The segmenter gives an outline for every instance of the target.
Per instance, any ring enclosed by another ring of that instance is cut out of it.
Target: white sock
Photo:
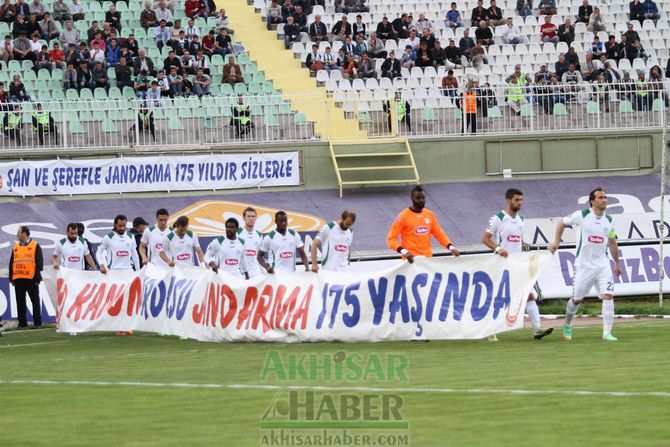
[[[613,325],[614,317],[614,300],[603,300],[602,303],[603,328],[603,333],[610,333]]]
[[[579,304],[575,304],[572,299],[569,299],[566,308],[566,312],[565,323],[567,326],[571,326],[572,320],[579,308],[581,303]]]
[[[541,329],[539,308],[535,300],[527,301],[526,307],[526,311],[530,318],[530,320],[534,333],[538,333]]]

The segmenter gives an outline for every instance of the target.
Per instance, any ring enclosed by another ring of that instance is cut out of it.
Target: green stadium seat
[[[21,64],[21,69],[24,71],[32,70],[34,66],[34,65],[33,61],[29,60],[23,60]]]
[[[37,76],[35,72],[31,69],[29,70],[24,72],[22,77],[22,81],[24,82],[28,81],[32,82],[37,80]]]
[[[565,104],[561,103],[555,103],[553,109],[553,115],[556,116],[567,116],[569,115],[566,107]]]
[[[97,99],[106,99],[108,98],[107,91],[103,88],[99,87],[94,90],[94,98]]]
[[[266,126],[271,127],[279,127],[279,121],[276,115],[272,114],[267,114],[264,119],[265,123]]]
[[[68,129],[70,133],[76,134],[80,134],[87,133],[83,126],[75,111],[74,113],[68,116]]]
[[[123,97],[129,99],[133,99],[136,97],[135,92],[133,88],[129,86],[125,86],[123,89],[122,94],[123,92]]]
[[[114,133],[118,132],[118,129],[116,125],[113,120],[109,119],[104,119],[102,122],[102,131],[106,133]]]
[[[586,112],[587,114],[591,115],[600,113],[599,104],[596,102],[592,101],[588,101],[587,103]]]
[[[16,60],[10,60],[8,64],[8,70],[11,72],[20,72],[21,70],[21,62]]]
[[[462,120],[462,111],[460,109],[456,108],[455,110],[454,108],[454,115],[456,120]]]
[[[170,117],[168,121],[168,129],[171,130],[182,130],[183,126],[179,118],[175,117]]]
[[[437,121],[437,117],[436,117],[434,109],[430,107],[427,107],[421,110],[421,112],[420,117],[422,122],[432,122]]]
[[[40,90],[49,90],[49,84],[47,81],[43,80],[38,80],[36,81],[35,82],[35,89],[39,91]]]
[[[226,83],[220,85],[220,94],[223,95],[234,95],[235,93],[233,88],[231,84]]]
[[[236,85],[235,83],[234,90],[235,94],[248,94],[248,90],[246,84],[241,83],[237,83]]]
[[[665,104],[664,100],[660,98],[656,98],[653,102],[652,107],[652,111],[655,112],[663,112],[665,109]]]
[[[372,122],[369,112],[365,111],[359,111],[358,114],[358,120],[360,124],[368,124]],[[296,125],[305,124],[306,124],[306,119],[304,119],[304,115],[302,113],[298,113],[297,115],[296,113],[295,123]],[[303,121],[301,122],[298,121],[298,115],[301,115]]]
[[[297,112],[295,116],[295,124],[298,125],[302,125],[307,124],[309,123],[305,114],[301,112]],[[366,122],[371,122],[370,115],[366,112],[361,112],[361,116],[364,113],[369,121]],[[360,115],[359,117],[359,122],[360,120]]]
[[[63,70],[58,68],[54,68],[51,73],[51,79],[60,82],[63,78]]]
[[[525,117],[531,117],[535,116],[535,113],[532,104],[522,104],[520,110],[520,116]]]
[[[92,91],[88,88],[84,88],[80,90],[79,95],[80,99],[94,99]]]
[[[632,102],[628,100],[621,100],[619,103],[619,113],[632,113],[634,112],[632,104]]]
[[[500,118],[504,117],[501,110],[499,106],[489,107],[487,114],[488,114],[488,118]]]
[[[38,72],[37,80],[51,80],[51,73],[46,69],[40,69]]]
[[[51,90],[51,96],[52,100],[57,101],[62,101],[66,99],[65,96],[65,92],[61,89],[54,89],[56,90]]]

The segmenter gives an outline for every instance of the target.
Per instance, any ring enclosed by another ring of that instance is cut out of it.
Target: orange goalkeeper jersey
[[[409,208],[405,208],[394,220],[387,237],[387,244],[392,250],[397,251],[400,246],[408,250],[414,256],[420,255],[432,257],[431,240],[431,235],[435,237],[441,245],[447,248],[451,245],[451,241],[440,226],[438,221],[433,212],[425,208],[420,212],[416,212]],[[398,243],[398,236],[402,238]]]

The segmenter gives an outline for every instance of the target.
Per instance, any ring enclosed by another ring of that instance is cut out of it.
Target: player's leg
[[[602,339],[606,341],[618,341],[611,333],[614,319],[614,301],[613,297],[614,293],[614,287],[613,280],[609,265],[607,267],[600,270],[599,273],[597,283],[598,294],[602,301],[603,331]]]
[[[553,332],[553,328],[542,329],[541,324],[539,309],[537,303],[537,292],[534,290],[532,290],[528,297],[528,300],[526,306],[526,312],[528,313],[533,331],[534,339],[538,340],[552,333]]]
[[[565,322],[563,328],[563,338],[568,341],[572,339],[572,321],[578,310],[582,302],[584,297],[593,286],[595,277],[593,270],[583,269],[576,269],[573,279],[573,293],[566,306],[566,311]]]

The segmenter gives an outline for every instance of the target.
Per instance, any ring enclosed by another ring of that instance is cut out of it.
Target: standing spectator
[[[653,20],[655,24],[658,19],[660,19],[660,15],[656,3],[652,0],[645,0],[643,4],[643,15],[644,19],[648,19]]]
[[[186,16],[190,18],[201,17],[206,17],[206,12],[204,4],[199,0],[186,0],[185,5],[185,10]]]
[[[123,90],[124,87],[133,87],[132,74],[131,70],[127,63],[127,58],[120,58],[118,63],[115,67],[116,80],[116,84],[119,89]]]
[[[593,7],[590,5],[588,0],[583,0],[582,5],[578,9],[578,16],[576,22],[579,23],[588,23],[589,20],[593,12]]]
[[[141,25],[145,30],[156,27],[158,23],[157,17],[155,11],[151,7],[151,2],[146,1],[144,5],[144,9],[142,11],[140,15],[140,21]]]
[[[446,13],[446,17],[445,24],[447,28],[453,28],[451,29],[459,28],[464,26],[461,15],[457,8],[457,4],[453,1],[450,6],[450,10]]]
[[[517,0],[516,9],[517,12],[519,16],[524,17],[531,15],[532,15],[532,11],[533,7],[532,0]]]
[[[602,31],[606,31],[606,28],[600,12],[600,9],[596,7],[588,22],[587,29],[589,31],[595,33]]]
[[[44,145],[44,138],[46,134],[52,134],[57,141],[58,139],[58,132],[54,119],[49,112],[44,111],[41,104],[37,102],[36,109],[32,115],[32,121],[33,131],[37,131],[40,145]]]
[[[210,94],[209,89],[212,81],[210,76],[204,73],[204,68],[198,68],[196,76],[194,78],[193,82],[196,94],[199,96],[208,95]]]
[[[496,0],[490,0],[490,6],[487,10],[487,14],[489,21],[489,25],[493,27],[502,25],[506,22],[503,16],[502,11],[496,4]]]
[[[6,35],[4,40],[0,46],[0,60],[7,62],[14,59],[14,47],[13,42],[10,35]]]
[[[381,76],[391,79],[397,78],[401,76],[400,73],[401,68],[400,61],[395,58],[395,52],[391,51],[388,56],[388,57],[383,63],[381,67],[382,72]]]
[[[557,10],[556,0],[540,0],[538,7],[540,14],[550,16],[556,14]]]
[[[641,25],[644,18],[644,6],[640,0],[634,0],[629,3],[629,17],[630,21],[638,21]]]
[[[390,39],[396,39],[396,35],[391,24],[386,16],[384,16],[381,22],[378,23],[376,30],[376,36],[383,41]]]
[[[551,22],[551,18],[549,15],[545,15],[544,23],[540,26],[542,41],[546,43],[546,42],[559,43],[559,38],[557,34],[557,27]]]
[[[521,44],[524,40],[517,26],[513,24],[512,18],[507,18],[506,24],[503,29],[501,36],[503,40],[506,44]]]
[[[57,0],[52,4],[51,8],[53,15],[54,20],[61,22],[67,21],[72,19],[69,8],[67,4],[65,4],[64,0]]]
[[[140,109],[137,116],[137,123],[139,127],[139,132],[150,132],[153,142],[156,142],[155,128],[153,111],[148,109],[144,102],[143,105]],[[129,131],[131,135],[135,128],[134,124]]]
[[[12,140],[16,142],[17,145],[21,145],[21,133],[23,126],[23,115],[19,104],[14,104],[12,113],[5,113],[2,121],[3,125],[3,133]],[[11,272],[10,277],[11,279]]]
[[[446,77],[444,76],[441,83],[444,96],[448,96],[452,98],[456,98],[459,86],[457,78],[455,77],[452,69],[447,71]]]
[[[651,109],[651,99],[648,82],[645,79],[645,70],[637,70],[638,77],[635,82],[635,100],[634,104],[635,110],[640,111],[647,111]]]
[[[77,1],[79,0],[72,0],[72,2],[69,8],[72,15],[72,21],[74,21],[83,20],[85,16],[85,10],[83,6]]]
[[[564,24],[558,26],[558,37],[561,42],[565,42],[569,47],[575,39],[575,30],[569,18],[566,18]]]
[[[463,130],[466,133],[470,128],[470,133],[474,134],[477,133],[477,124],[476,120],[477,116],[477,95],[472,81],[469,81],[462,95],[460,102],[460,107],[465,117],[465,122]]]
[[[81,42],[80,35],[80,31],[73,28],[71,20],[65,23],[65,28],[61,32],[59,38],[61,43],[64,47],[66,46],[73,45],[78,46]]]
[[[74,67],[74,62],[69,62],[66,69],[63,74],[63,89],[65,90],[72,89],[79,90],[78,75],[77,71]]]
[[[146,92],[145,98],[147,107],[152,108],[159,108],[163,107],[163,103],[161,97],[161,91],[158,85],[157,80],[152,80],[150,86]]]
[[[39,293],[39,284],[42,280],[41,272],[43,269],[43,257],[42,250],[39,244],[30,238],[30,229],[26,226],[20,226],[17,232],[17,240],[10,255],[9,268],[9,276],[11,284],[14,286],[17,305],[17,314],[19,322],[18,326],[21,328],[27,327],[26,308],[26,294],[28,294],[32,304],[32,310],[34,327],[37,329],[41,328],[41,303]]]
[[[412,133],[411,116],[411,107],[409,102],[403,98],[400,91],[395,91],[395,106],[396,118],[398,123],[404,123],[408,131]],[[389,133],[392,132],[392,126],[393,108],[390,100],[384,103],[383,108],[387,115]]]
[[[491,30],[487,25],[487,23],[485,20],[481,20],[477,29],[475,32],[476,41],[487,47],[493,43],[493,34]]]
[[[109,8],[109,9],[105,14],[105,22],[109,23],[111,27],[115,28],[118,32],[122,31],[121,17],[121,13],[117,9],[113,3]]]
[[[508,86],[507,102],[511,109],[517,114],[519,114],[521,110],[521,106],[527,103],[525,92],[526,86],[531,83],[530,77],[521,71],[521,66],[516,64],[514,74],[510,75],[505,81]]]

